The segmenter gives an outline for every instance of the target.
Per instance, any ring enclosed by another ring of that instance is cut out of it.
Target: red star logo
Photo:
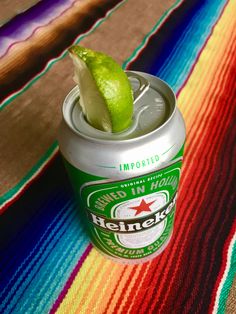
[[[143,198],[141,202],[138,206],[132,207],[129,208],[132,209],[136,210],[135,216],[136,216],[142,212],[144,211],[147,212],[151,212],[150,206],[155,202],[155,200],[151,202],[148,203],[147,204]]]

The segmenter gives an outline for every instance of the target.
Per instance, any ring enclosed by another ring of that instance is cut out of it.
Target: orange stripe
[[[111,294],[112,294],[113,288],[115,286],[116,282],[120,280],[120,274],[122,273],[124,266],[122,266],[111,261],[109,261],[109,266],[106,272],[102,274],[102,270],[100,270],[101,274],[101,278],[99,281],[99,278],[93,278],[95,279],[93,283],[95,285],[97,282],[97,286],[92,291],[92,288],[87,296],[86,303],[86,304],[81,303],[82,307],[78,306],[77,311],[80,309],[84,311],[85,312],[89,312],[94,311],[94,313],[98,312],[102,312],[102,308],[105,308],[106,304],[105,300],[109,299]]]
[[[120,280],[119,287],[118,285],[117,289],[114,294],[112,301],[109,305],[107,309],[107,313],[116,313],[117,311],[114,312],[115,309],[117,305],[117,303],[119,307],[119,302],[118,302],[120,298],[123,298],[123,294],[125,293],[124,289],[125,285],[128,281],[129,278],[132,271],[136,266],[131,265],[127,265],[129,266],[126,266],[126,270],[123,276]]]
[[[94,294],[94,298],[91,303],[91,308],[93,309],[94,313],[104,313],[107,305],[116,287],[117,283],[119,283],[122,277],[122,274],[125,268],[126,267],[118,264],[112,263],[113,264],[112,271],[105,276],[104,276],[103,280],[99,286],[96,290]]]
[[[75,302],[73,308],[73,309],[76,308],[76,313],[83,312],[89,312],[90,309],[92,309],[92,304],[95,302],[92,299],[96,291],[102,283],[103,285],[106,280],[108,274],[111,272],[113,267],[113,263],[109,260],[108,260],[103,257],[101,258],[102,262],[101,267],[98,267],[96,273],[95,272],[93,278],[91,278],[90,283],[83,296],[79,302]]]
[[[57,313],[90,313],[92,308],[105,309],[108,301],[114,291],[116,285],[120,280],[120,283],[113,297],[114,301],[111,303],[115,304],[116,300],[119,296],[116,292],[123,288],[123,285],[127,280],[134,266],[130,265],[130,266],[116,264],[104,257],[93,248],[88,257],[81,268],[74,281],[66,296],[57,311]],[[125,268],[125,273],[121,279],[120,276]]]

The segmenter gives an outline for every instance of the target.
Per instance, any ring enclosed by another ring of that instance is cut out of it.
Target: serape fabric
[[[235,142],[236,136],[235,119],[236,91],[235,86],[236,2],[223,0],[187,1],[131,1],[45,1],[32,2],[28,10],[19,13],[5,22],[0,28],[0,58],[1,140],[0,145],[1,205],[0,228],[1,235],[0,276],[0,313],[165,313],[236,313],[236,255]],[[61,116],[60,110],[64,97],[74,85],[72,78],[72,66],[65,49],[74,42],[109,53],[127,69],[143,71],[157,76],[169,83],[177,94],[177,102],[186,122],[187,136],[174,230],[171,242],[162,254],[147,263],[136,265],[119,265],[101,256],[92,246],[80,222],[80,215],[58,150],[57,131]]]

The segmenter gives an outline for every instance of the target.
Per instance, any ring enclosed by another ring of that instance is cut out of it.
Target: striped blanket
[[[235,143],[236,135],[235,120],[236,90],[235,86],[236,14],[236,2],[232,0],[148,1],[137,0],[121,1],[90,0],[86,1],[73,0],[7,1],[2,2],[0,35],[0,92],[1,108],[0,121],[1,127],[0,158],[0,236],[0,313],[147,313],[174,314],[236,313],[236,252]],[[67,56],[67,49],[73,42],[108,53],[127,69],[143,71],[157,76],[169,83],[177,94],[178,105],[185,119],[187,128],[187,139],[173,236],[171,242],[162,254],[147,263],[136,265],[119,265],[103,257],[92,247],[80,221],[79,213],[58,151],[57,132],[61,117],[61,105],[65,96],[73,86],[71,62]]]

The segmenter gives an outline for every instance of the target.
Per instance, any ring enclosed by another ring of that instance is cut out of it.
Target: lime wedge
[[[80,104],[87,121],[95,128],[108,132],[120,132],[128,128],[131,124],[133,112],[133,95],[130,83],[127,76],[120,66],[109,56],[103,53],[95,51],[79,46],[73,46],[69,48],[69,52],[74,64],[74,68],[75,72],[74,79],[78,85],[80,90]]]

